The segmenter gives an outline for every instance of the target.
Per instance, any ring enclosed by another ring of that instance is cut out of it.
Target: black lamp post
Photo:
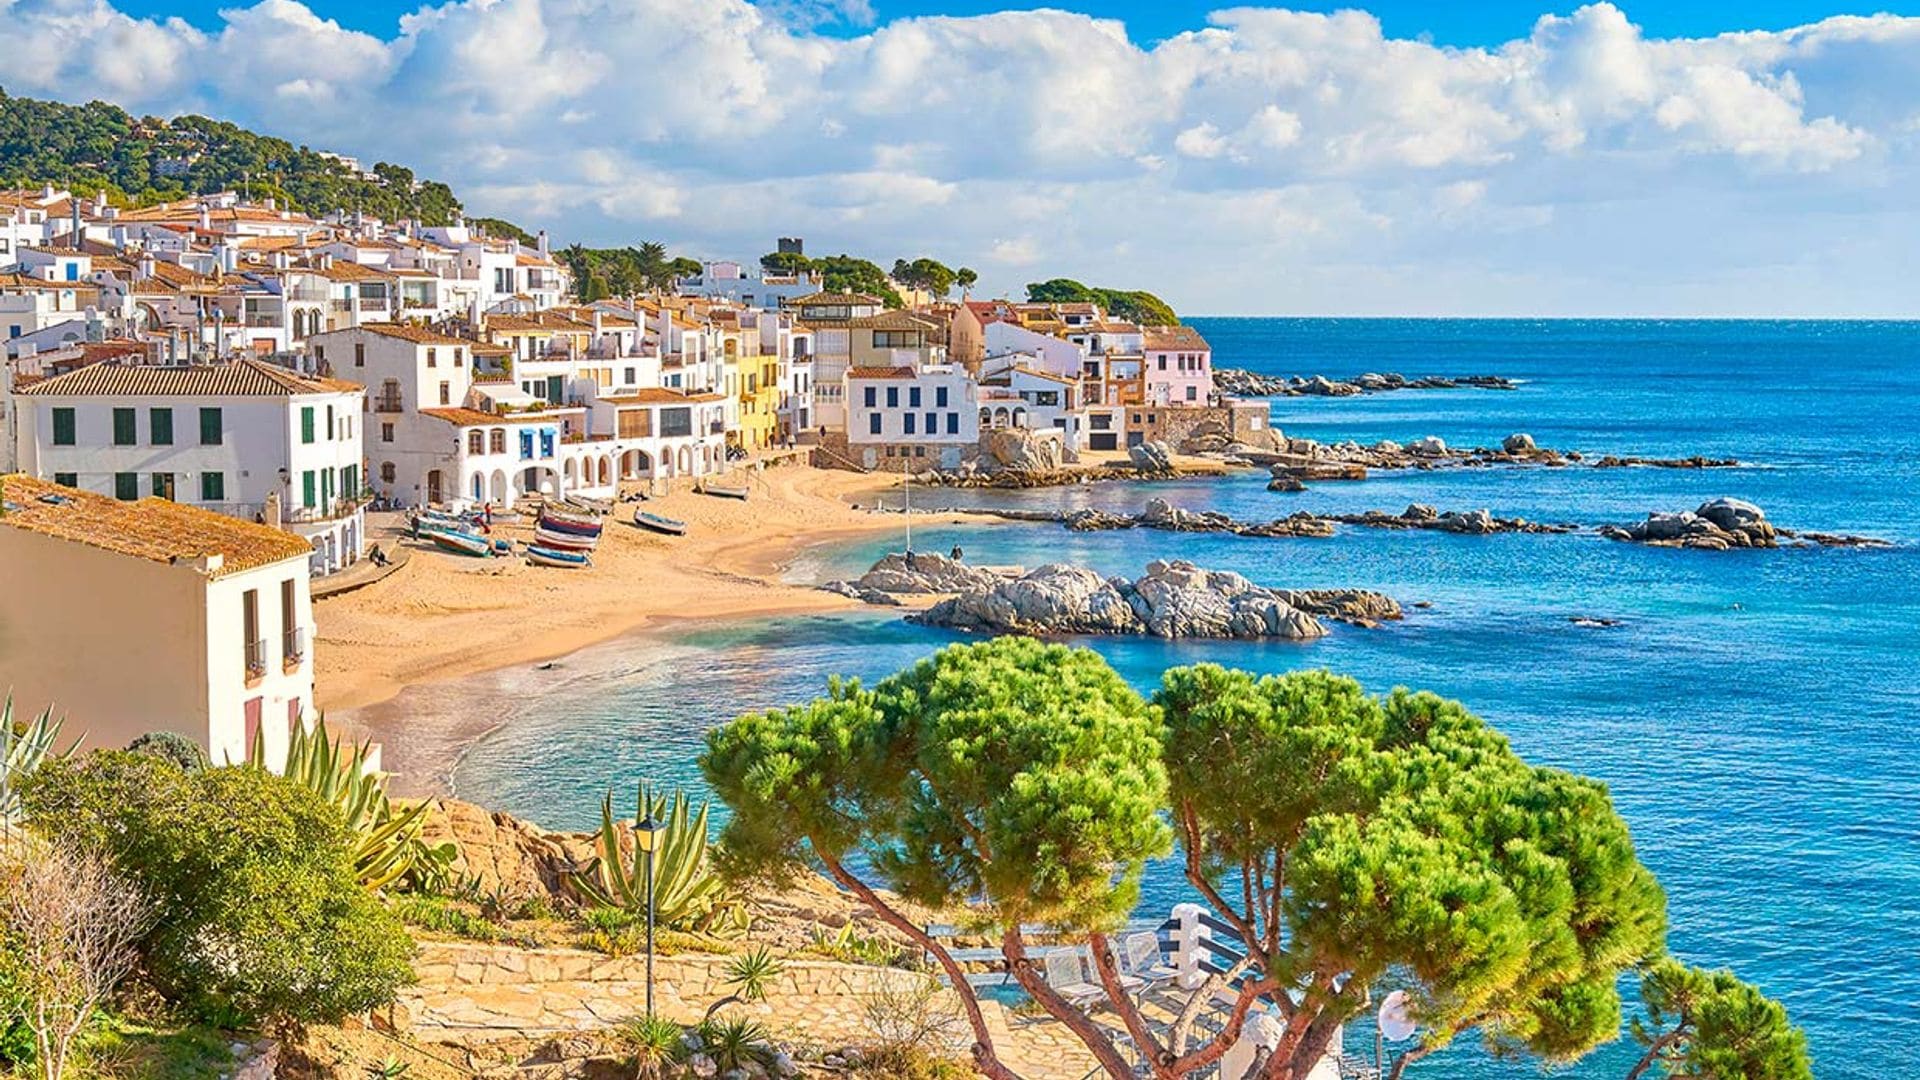
[[[654,1013],[653,985],[654,981],[654,856],[662,826],[648,813],[635,824],[635,843],[643,858],[643,872],[645,876],[646,930],[646,986],[645,1003],[647,1016],[652,1017]]]

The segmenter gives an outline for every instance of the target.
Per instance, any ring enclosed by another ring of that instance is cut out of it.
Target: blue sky
[[[662,241],[678,254],[753,260],[779,236],[804,235],[812,252],[854,252],[882,262],[928,255],[978,270],[985,292],[1017,294],[1023,283],[1054,275],[1159,292],[1185,312],[1373,315],[1920,316],[1912,270],[1920,235],[1920,1],[1857,8],[1792,0],[1702,5],[1519,2],[1223,9],[1180,2],[1037,10],[980,0],[454,0],[430,6],[290,0],[0,0],[0,41],[34,43],[9,52],[0,80],[9,93],[77,101],[100,97],[142,113],[204,112],[321,149],[404,164],[452,184],[472,210],[591,245]]]

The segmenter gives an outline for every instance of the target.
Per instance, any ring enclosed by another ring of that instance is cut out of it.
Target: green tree
[[[1456,702],[1402,690],[1373,699],[1352,680],[1317,671],[1261,678],[1206,665],[1168,671],[1154,699],[1164,713],[1173,818],[1182,841],[1187,878],[1231,925],[1263,977],[1240,992],[1235,1018],[1264,996],[1285,1019],[1285,1036],[1266,1067],[1267,1077],[1300,1076],[1320,1058],[1340,1024],[1362,1010],[1369,991],[1391,972],[1412,992],[1424,1039],[1396,1060],[1391,1075],[1474,1028],[1499,1052],[1530,1052],[1552,1062],[1570,1060],[1618,1034],[1621,1016],[1615,983],[1621,972],[1659,953],[1665,930],[1664,894],[1635,854],[1627,829],[1599,783],[1522,762],[1500,736]]]
[[[955,272],[955,282],[961,289],[963,293],[969,292],[978,279],[977,273],[969,267],[960,267]]]
[[[1626,1078],[1636,1080],[1655,1067],[1663,1071],[1658,1075],[1706,1080],[1811,1080],[1812,1074],[1804,1033],[1790,1022],[1784,1007],[1729,972],[1691,968],[1665,957],[1646,970],[1640,987],[1647,1016],[1634,1020],[1633,1035],[1647,1049]]]
[[[30,824],[51,839],[104,854],[155,902],[159,921],[141,945],[147,969],[163,992],[201,1016],[222,1022],[329,1021],[388,1002],[396,989],[411,980],[410,943],[399,921],[355,879],[352,840],[338,811],[298,784],[255,767],[221,767],[187,773],[163,758],[120,751],[103,751],[41,768],[24,792]]]
[[[924,257],[912,261],[896,260],[892,273],[893,280],[913,288],[926,290],[937,296],[945,296],[951,289],[956,279],[956,272],[936,260]]]
[[[1153,713],[1096,653],[1011,637],[973,645],[953,645],[868,689],[835,679],[827,695],[799,708],[747,715],[710,734],[701,765],[708,780],[735,812],[721,840],[729,868],[736,874],[776,876],[810,859],[937,959],[960,996],[974,1034],[975,1064],[989,1077],[1013,1076],[997,1057],[977,999],[950,953],[876,890],[876,882],[911,901],[945,909],[967,904],[982,931],[996,935],[1020,985],[1075,1030],[1119,1076],[1130,1069],[1109,1039],[1039,976],[1027,955],[1024,924],[1046,924],[1072,936],[1102,933],[1120,925],[1136,902],[1142,866],[1168,849],[1168,830],[1156,813],[1166,794]],[[855,854],[873,868],[871,882],[851,869]]]
[[[1090,287],[1072,279],[1056,278],[1045,282],[1029,283],[1026,287],[1027,300],[1037,303],[1094,303],[1112,317],[1145,325],[1176,325],[1180,322],[1172,308],[1152,293],[1139,290],[1120,290]]]
[[[886,273],[874,262],[844,254],[813,260],[813,268],[822,276],[822,288],[827,292],[864,294],[879,298],[889,308],[903,307],[903,300],[892,286]]]
[[[814,262],[804,255],[796,252],[773,252],[762,256],[759,262],[765,272],[780,275],[795,275],[814,270]]]

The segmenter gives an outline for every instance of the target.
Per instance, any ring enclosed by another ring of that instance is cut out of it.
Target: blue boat
[[[585,552],[567,551],[530,544],[526,549],[527,561],[535,565],[565,568],[579,568],[591,565],[590,559]]]

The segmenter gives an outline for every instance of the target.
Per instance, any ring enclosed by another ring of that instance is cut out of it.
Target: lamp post
[[[635,824],[635,842],[643,858],[643,872],[645,876],[646,932],[645,1001],[646,1013],[649,1018],[654,1015],[653,985],[654,981],[654,854],[662,827],[648,812]]]

